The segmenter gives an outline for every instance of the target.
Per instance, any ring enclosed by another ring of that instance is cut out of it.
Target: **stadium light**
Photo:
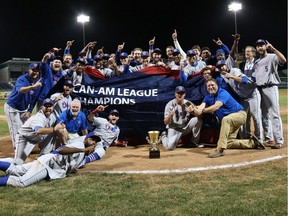
[[[235,19],[235,34],[237,34],[237,17],[236,15],[237,11],[241,10],[242,9],[242,5],[243,4],[234,2],[229,5],[228,6],[228,10],[230,11],[234,11]]]
[[[77,16],[77,22],[78,22],[82,23],[83,27],[83,46],[84,48],[86,44],[85,41],[85,23],[90,21],[90,17],[82,14],[82,15]]]

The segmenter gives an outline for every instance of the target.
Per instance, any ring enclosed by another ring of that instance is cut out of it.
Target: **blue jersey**
[[[57,121],[57,125],[61,120],[66,126],[66,130],[67,128],[68,133],[76,133],[80,130],[87,130],[87,119],[85,115],[82,111],[80,111],[75,119],[74,120],[70,109],[67,110],[63,111],[60,115]]]
[[[33,110],[33,106],[32,104],[38,94],[39,90],[40,90],[40,86],[37,87],[37,89],[33,89],[25,93],[20,93],[20,89],[23,87],[27,87],[33,85],[36,81],[33,83],[31,83],[29,74],[27,73],[25,73],[25,74],[19,77],[7,101],[7,104],[11,107],[20,111],[23,111],[29,108],[28,112],[29,111],[32,112]]]
[[[220,101],[224,104],[216,111],[215,112],[216,116],[218,117],[221,122],[222,120],[222,118],[232,113],[234,113],[244,109],[227,91],[221,88],[219,88],[217,94],[214,96],[210,95],[210,94],[205,97],[203,101],[203,103],[205,103],[209,106],[214,105],[216,101]]]
[[[41,71],[42,75],[42,87],[38,97],[38,101],[42,101],[41,102],[46,98],[50,91],[57,83],[62,77],[62,70],[61,70],[56,73],[54,73],[54,72],[50,66],[49,67],[50,62],[49,61],[46,63],[41,63],[40,66]]]

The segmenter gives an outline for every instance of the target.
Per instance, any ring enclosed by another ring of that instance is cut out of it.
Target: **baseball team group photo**
[[[83,48],[77,49],[82,42],[69,37],[61,47],[57,38],[49,48],[40,53],[37,61],[17,57],[0,65],[0,195],[3,215],[25,214],[46,215],[57,215],[65,208],[64,215],[234,215],[284,215],[287,210],[287,95],[287,54],[280,45],[265,35],[252,38],[247,44],[245,36],[236,31],[228,36],[219,33],[219,37],[211,38],[213,45],[205,46],[200,42],[187,45],[178,29],[171,29],[167,45],[158,43],[159,37],[148,38],[146,47],[136,45],[131,49],[124,41],[116,44],[113,50],[109,50],[94,40],[85,43],[84,25],[83,21]],[[13,199],[19,207],[13,208]],[[233,198],[238,204],[232,204]]]

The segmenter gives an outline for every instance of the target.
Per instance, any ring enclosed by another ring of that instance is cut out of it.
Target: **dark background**
[[[157,41],[155,47],[159,47],[164,52],[167,45],[173,45],[172,34],[176,28],[179,41],[184,51],[186,51],[196,44],[202,46],[209,46],[211,50],[217,50],[213,40],[219,38],[230,48],[234,40],[231,35],[235,32],[234,17],[234,12],[228,11],[228,5],[232,1],[224,0],[218,1],[214,0],[198,1],[148,1],[108,1],[103,0],[85,1],[65,1],[61,0],[55,1],[22,1],[18,0],[1,2],[0,24],[1,28],[1,42],[0,63],[9,60],[13,57],[22,57],[37,61],[52,47],[65,48],[66,40],[75,40],[71,52],[75,57],[83,47],[83,31],[82,24],[77,22],[77,16],[82,13],[90,16],[90,22],[85,24],[86,44],[90,41],[97,41],[96,50],[103,46],[106,53],[115,52],[118,44],[125,42],[125,51],[129,53],[133,48],[138,47],[148,51],[148,41],[155,36]],[[237,22],[238,32],[241,36],[239,47],[239,52],[247,45],[254,45],[256,40],[260,38],[266,39],[287,57],[287,0],[242,0],[242,10],[237,12]]]

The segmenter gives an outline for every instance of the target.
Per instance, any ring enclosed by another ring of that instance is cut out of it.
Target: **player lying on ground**
[[[25,187],[29,186],[39,181],[46,179],[55,179],[64,178],[70,173],[74,170],[81,167],[85,164],[86,156],[94,152],[96,144],[102,140],[95,132],[91,132],[85,136],[84,141],[78,138],[72,140],[68,143],[61,146],[56,150],[49,154],[43,155],[36,159],[32,162],[18,165],[12,163],[6,162],[0,160],[0,170],[4,171],[8,175],[0,178],[0,186],[4,186]]]

